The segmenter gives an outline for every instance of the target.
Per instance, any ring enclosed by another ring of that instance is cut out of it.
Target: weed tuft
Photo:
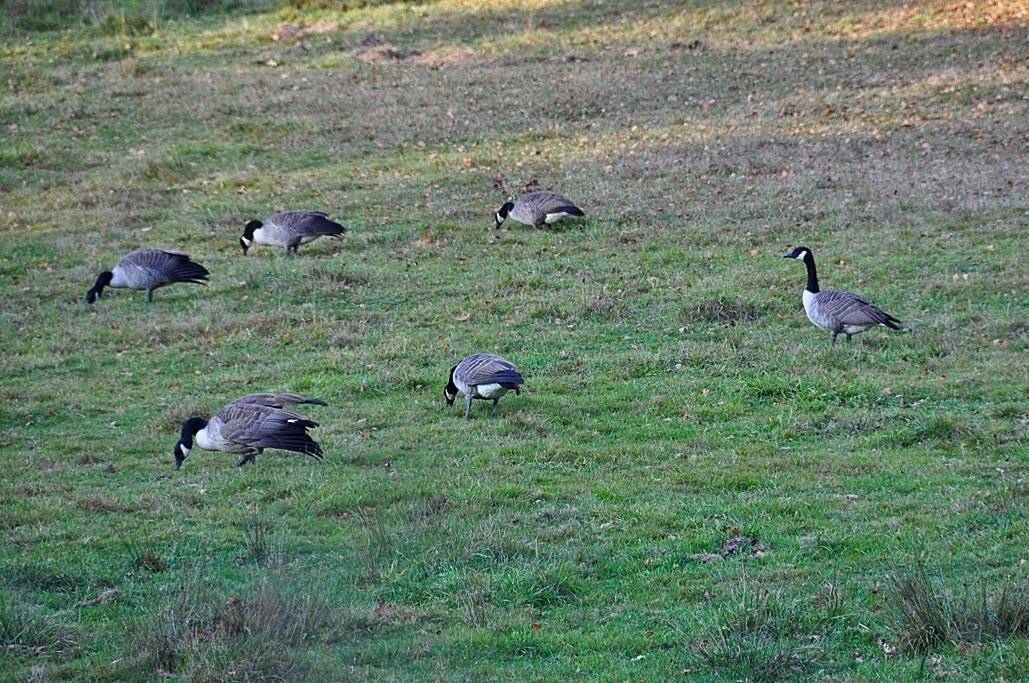
[[[264,565],[281,564],[283,554],[271,538],[272,524],[257,514],[247,515],[242,524],[243,537],[242,544],[242,560]]]
[[[146,571],[152,573],[159,573],[167,570],[167,564],[164,558],[155,548],[145,533],[140,539],[134,538],[118,530],[116,533],[123,550],[128,558],[130,567],[135,570]]]

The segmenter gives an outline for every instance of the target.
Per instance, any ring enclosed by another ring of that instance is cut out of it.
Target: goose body
[[[329,219],[326,213],[319,211],[288,211],[273,215],[264,221],[252,220],[247,223],[240,241],[244,256],[252,245],[259,244],[284,248],[287,254],[296,253],[299,246],[310,242],[322,236],[342,234],[346,230],[343,226]]]
[[[492,410],[495,414],[498,400],[512,390],[518,395],[524,380],[514,364],[500,356],[492,354],[473,354],[466,357],[457,365],[451,369],[448,383],[444,390],[444,395],[449,406],[453,404],[458,392],[467,398],[465,418],[469,419],[471,404],[474,399],[490,400],[494,403]]]
[[[581,217],[585,213],[572,202],[560,194],[547,191],[539,191],[523,194],[513,202],[507,202],[498,210],[495,216],[497,229],[509,217],[518,222],[540,228],[547,224],[551,224],[567,216]]]
[[[847,335],[848,342],[854,334],[859,334],[871,327],[879,326],[899,330],[901,321],[879,309],[876,305],[857,295],[846,291],[820,291],[815,263],[811,250],[805,247],[798,247],[784,257],[803,261],[807,267],[808,282],[803,293],[802,299],[806,315],[813,324],[831,334],[831,345],[835,344],[837,336],[841,333]]]
[[[192,261],[187,254],[159,249],[145,248],[131,252],[120,259],[112,270],[100,273],[93,288],[87,292],[87,303],[92,304],[99,300],[105,287],[134,289],[147,291],[147,301],[153,303],[153,290],[179,282],[198,284],[205,284],[210,273],[202,266]]]
[[[174,450],[177,470],[195,446],[204,450],[243,454],[236,465],[241,466],[268,448],[299,452],[321,459],[323,454],[320,445],[312,439],[307,430],[319,425],[281,406],[289,404],[326,404],[316,399],[308,399],[292,394],[255,394],[232,401],[207,420],[197,417],[190,418],[183,424],[180,439]]]

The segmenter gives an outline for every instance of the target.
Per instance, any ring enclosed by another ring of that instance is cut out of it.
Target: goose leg
[[[468,396],[467,399],[467,404],[466,408],[465,419],[470,419],[470,411],[473,399],[472,396]]]
[[[835,346],[837,339],[837,335],[839,334],[834,332],[832,335],[831,340],[831,348]]]
[[[248,462],[252,461],[258,452],[256,449],[252,449],[245,452],[237,462],[237,466],[241,467]]]
[[[852,335],[848,334],[846,336],[848,346],[851,342]]]
[[[500,399],[493,399],[492,409],[491,412],[491,416],[495,414],[499,400]]]
[[[147,302],[151,304],[153,303],[153,288],[151,288],[147,290]]]

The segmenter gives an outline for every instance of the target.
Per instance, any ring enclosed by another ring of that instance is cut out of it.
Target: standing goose
[[[195,445],[205,450],[242,454],[236,465],[241,466],[252,460],[267,447],[307,454],[317,459],[322,459],[323,453],[319,444],[312,439],[307,430],[319,424],[290,411],[282,409],[282,405],[303,403],[325,405],[321,400],[303,398],[292,394],[256,394],[233,400],[208,420],[198,417],[191,417],[183,423],[180,438],[174,450],[178,470]]]
[[[122,257],[112,271],[104,271],[98,277],[94,286],[87,293],[87,304],[92,304],[101,298],[102,291],[106,286],[147,291],[147,302],[152,303],[154,290],[170,284],[181,282],[206,285],[209,272],[201,265],[192,261],[187,254],[150,248],[144,248],[132,252]]]
[[[323,235],[337,235],[345,232],[345,227],[330,220],[326,213],[318,211],[288,211],[273,215],[265,221],[251,220],[246,224],[244,232],[240,238],[240,242],[244,256],[254,243],[285,248],[287,255],[291,252],[295,255],[299,246],[312,241]]]
[[[875,305],[855,294],[844,291],[820,291],[814,259],[811,250],[805,247],[798,247],[783,257],[804,261],[807,269],[808,280],[803,295],[803,304],[808,318],[816,326],[832,334],[831,346],[835,345],[838,334],[845,333],[849,342],[852,335],[860,334],[870,327],[881,326],[896,330],[900,329],[899,320],[881,310]]]
[[[470,410],[473,399],[493,400],[492,414],[495,414],[499,399],[509,391],[514,390],[516,395],[520,395],[520,386],[525,382],[515,365],[501,356],[490,354],[473,354],[466,357],[457,365],[451,368],[448,383],[443,392],[449,407],[453,405],[458,392],[462,393],[467,399],[465,419],[469,419]]]
[[[584,212],[562,195],[546,191],[537,191],[524,194],[517,198],[515,202],[507,202],[495,213],[496,229],[500,227],[508,216],[521,223],[533,226],[538,229],[547,224],[551,224],[567,216],[584,216]]]

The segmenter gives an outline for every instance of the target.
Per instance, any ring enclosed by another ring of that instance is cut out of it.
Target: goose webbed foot
[[[494,399],[492,405],[491,416],[495,415],[499,399]]]

